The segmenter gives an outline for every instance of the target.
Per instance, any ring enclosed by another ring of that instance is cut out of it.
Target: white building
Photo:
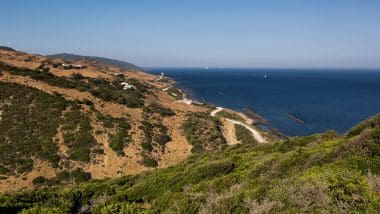
[[[135,88],[135,86],[130,84],[126,82],[122,82],[121,85],[123,88],[125,90],[133,88]]]

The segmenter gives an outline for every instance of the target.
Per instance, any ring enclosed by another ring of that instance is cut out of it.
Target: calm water
[[[249,69],[179,69],[149,69],[150,72],[157,74],[164,72],[166,76],[174,78],[179,86],[190,91],[191,97],[198,100],[206,101],[215,105],[231,108],[240,111],[247,107],[251,108],[270,122],[271,126],[279,129],[287,135],[307,135],[333,129],[341,133],[346,131],[357,123],[375,114],[380,112],[380,71],[352,70],[348,71],[330,70],[271,70]],[[288,113],[302,120],[305,124],[300,124],[289,118]],[[266,73],[267,78],[263,78]]]

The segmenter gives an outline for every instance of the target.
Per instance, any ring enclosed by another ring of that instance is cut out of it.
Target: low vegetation
[[[156,113],[160,115],[165,117],[166,116],[174,116],[175,114],[176,113],[172,110],[168,108],[164,108],[163,106],[156,102],[154,102],[143,108],[144,113],[148,114],[152,114]]]
[[[245,122],[244,118],[243,118],[239,115],[236,113],[230,111],[224,110],[217,112],[216,116],[223,117],[234,120],[238,121]]]
[[[105,79],[97,78],[91,78],[85,77],[79,74],[73,74],[73,76],[69,78],[55,76],[47,70],[34,70],[23,68],[14,67],[0,62],[0,70],[5,71],[9,71],[12,75],[26,76],[36,80],[45,82],[50,85],[58,87],[90,92],[93,96],[97,97],[107,102],[113,102],[125,105],[131,108],[136,108],[143,107],[144,103],[145,95],[152,93],[149,86],[135,79],[125,79],[124,76],[120,76],[114,81],[109,81]],[[126,90],[124,90],[121,83],[126,81],[136,87]]]
[[[123,149],[131,142],[132,142],[132,138],[130,132],[129,134],[131,127],[129,120],[130,122],[130,120],[126,118],[114,118],[108,115],[104,115],[98,112],[97,113],[97,118],[102,124],[103,128],[110,130],[110,132],[108,132],[109,144],[110,148],[111,148],[120,155],[124,155]]]
[[[64,114],[63,119],[63,125],[61,129],[63,133],[64,143],[68,146],[69,150],[69,158],[73,160],[84,162],[88,162],[91,160],[90,156],[92,147],[96,145],[97,143],[95,139],[92,134],[92,127],[90,123],[89,118],[83,114],[80,110],[80,106],[74,103],[70,106],[70,110]]]
[[[143,150],[143,164],[148,167],[156,167],[157,165],[157,160],[151,155],[155,153],[163,152],[165,148],[165,144],[170,141],[171,141],[171,137],[170,137],[168,128],[160,122],[152,123],[147,120],[144,120],[139,127],[143,132],[144,136],[141,142],[141,146]]]
[[[48,94],[34,89],[11,83],[4,83],[0,82],[0,109],[1,113],[0,120],[0,174],[6,175],[19,174],[33,170],[33,157],[37,157],[43,160],[49,161],[52,166],[57,167],[60,159],[57,153],[58,149],[57,144],[53,139],[57,133],[57,130],[60,125],[62,112],[66,109],[68,102],[61,97]]]
[[[199,112],[197,113],[188,113],[186,121],[182,125],[183,130],[185,135],[188,142],[193,145],[192,152],[196,153],[200,153],[205,150],[209,150],[211,151],[224,148],[226,146],[226,142],[221,131],[220,126],[221,128],[221,123],[219,119],[212,117],[207,113],[203,112]]]
[[[88,181],[91,179],[91,173],[87,172],[86,173],[83,169],[77,168],[75,170],[69,171],[64,170],[58,173],[56,177],[51,178],[47,178],[43,176],[39,176],[34,179],[33,179],[32,183],[35,185],[44,186],[44,187],[56,185],[67,184],[76,184]]]
[[[143,131],[143,137],[141,141],[142,153],[143,159],[142,164],[148,167],[157,167],[158,155],[153,155],[164,152],[166,143],[172,141],[169,130],[163,123],[163,117],[167,117],[174,116],[175,112],[168,108],[164,108],[160,103],[154,102],[143,108],[143,117],[144,119],[139,127],[139,129]]]
[[[176,87],[172,86],[173,87],[168,88],[166,92],[171,96],[173,96],[175,99],[179,100],[183,99],[185,95],[184,92],[180,89]]]
[[[248,129],[241,125],[237,124],[234,125],[235,130],[235,134],[238,141],[239,141],[243,144],[249,144],[254,145],[258,143],[252,135],[251,131],[248,130]]]
[[[201,155],[194,155],[178,166],[153,171],[149,173],[109,180],[84,183],[70,188],[54,187],[0,195],[0,208],[6,212],[23,211],[27,212],[44,211],[73,213],[77,212],[110,213],[246,213],[254,212],[269,213],[379,213],[380,209],[379,181],[380,171],[380,126],[365,122],[359,125],[362,131],[344,137],[332,132],[304,137],[296,137],[284,142],[254,145],[242,144],[212,153],[206,152]],[[43,178],[37,182],[44,182]]]

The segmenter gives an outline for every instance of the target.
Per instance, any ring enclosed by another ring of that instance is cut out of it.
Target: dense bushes
[[[131,128],[130,124],[126,122],[126,119],[118,119],[117,124],[117,129],[116,134],[112,135],[111,133],[110,137],[110,141],[109,146],[120,155],[121,155],[125,154],[123,152],[124,147],[130,142],[132,141],[130,136],[129,131]]]
[[[179,100],[183,99],[185,95],[182,90],[178,89],[180,88],[175,87],[171,86],[173,87],[168,88],[166,92],[171,96],[172,96],[176,99]]]
[[[98,122],[99,120],[102,124],[103,128],[104,128],[108,129],[109,145],[114,151],[118,153],[118,155],[124,155],[123,149],[129,144],[132,140],[131,136],[129,132],[131,128],[131,125],[129,124],[130,120],[126,118],[114,118],[109,115],[104,115],[99,112],[98,111],[96,115]],[[102,131],[98,130],[95,132],[102,133]]]
[[[80,112],[80,106],[74,103],[70,106],[70,110],[64,114],[63,121],[62,132],[63,130],[64,143],[69,147],[70,151],[69,157],[73,160],[85,162],[90,162],[90,155],[92,147],[98,143],[96,141],[92,135],[92,128],[89,119],[84,114]]]
[[[234,125],[235,129],[235,133],[237,140],[238,140],[243,144],[250,144],[254,145],[258,143],[257,142],[252,135],[252,134],[248,129],[241,125],[237,124]]]
[[[142,163],[146,166],[150,167],[154,166],[153,167],[157,166],[157,163],[151,164],[154,162],[151,160],[157,161],[150,157],[149,157],[151,153],[156,152],[163,151],[167,142],[171,141],[171,137],[170,137],[168,128],[165,126],[160,122],[155,123],[151,123],[146,120],[144,120],[139,127],[143,132],[144,136],[141,142],[141,146],[143,150],[143,155],[144,159]]]
[[[186,121],[182,125],[186,138],[189,143],[193,145],[193,152],[197,153],[202,152],[205,150],[212,150],[219,149],[223,148],[226,144],[225,140],[220,129],[220,121],[216,118],[212,117],[208,114],[203,112],[196,113],[188,113]]]
[[[148,114],[152,114],[156,113],[161,115],[162,116],[171,116],[175,115],[175,112],[172,110],[168,108],[164,108],[163,106],[156,102],[154,102],[149,105],[143,108],[143,111]]]
[[[357,135],[361,133],[363,130],[368,129],[372,129],[372,128],[380,126],[380,114],[378,114],[360,123],[348,131],[347,135],[348,137],[352,137]]]
[[[54,167],[58,167],[59,157],[57,154],[58,149],[55,142],[52,140],[56,133],[61,121],[60,116],[68,104],[62,97],[50,95],[43,92],[16,84],[6,83],[0,83],[0,111],[2,111],[0,123],[0,171],[7,174],[13,172],[22,173],[32,170],[33,164],[31,157],[35,156],[44,160],[48,160]]]
[[[364,166],[368,163],[372,163],[379,159],[378,150],[380,131],[375,127],[368,133],[361,133],[361,138],[356,137],[348,139],[330,132],[314,136],[293,138],[286,142],[281,142],[262,145],[239,145],[215,152],[207,152],[201,155],[194,155],[180,165],[137,175],[125,177],[120,179],[86,183],[69,188],[54,187],[28,192],[0,195],[0,209],[10,211],[25,209],[40,210],[58,209],[66,212],[91,211],[95,213],[126,212],[171,213],[226,213],[248,213],[252,212],[279,213],[380,213],[380,198],[378,194],[378,187],[379,171],[363,170],[359,166]],[[360,143],[352,141],[360,139]],[[343,154],[338,152],[344,150]]]
[[[174,111],[168,108],[165,108],[157,102],[154,102],[143,108],[143,117],[144,119],[139,127],[139,129],[143,131],[143,137],[141,141],[142,152],[143,158],[142,164],[148,167],[158,167],[157,160],[160,155],[154,155],[152,154],[164,152],[166,143],[170,142],[172,140],[170,135],[169,128],[165,126],[162,122],[164,117],[169,117],[175,115]]]
[[[230,111],[224,110],[217,112],[217,114],[216,115],[220,117],[223,117],[234,120],[244,122],[244,120],[241,116],[236,113]]]
[[[158,165],[157,161],[152,158],[149,157],[145,155],[143,155],[143,165],[149,167],[157,167]]]

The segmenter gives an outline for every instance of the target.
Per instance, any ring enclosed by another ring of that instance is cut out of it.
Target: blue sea
[[[375,114],[380,112],[380,71],[370,70],[334,70],[280,69],[276,70],[268,69],[219,69],[167,68],[158,68],[156,69],[147,69],[150,73],[159,74],[163,71],[166,76],[173,78],[178,86],[189,91],[191,98],[240,111],[246,108],[250,108],[265,118],[269,122],[271,127],[277,128],[285,134],[291,136],[300,136],[323,132],[327,130],[335,130],[342,134],[359,122]],[[303,121],[303,125],[290,117],[289,114]]]

